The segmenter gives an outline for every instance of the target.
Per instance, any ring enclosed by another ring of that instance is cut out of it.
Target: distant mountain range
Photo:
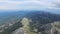
[[[14,24],[6,29],[5,29],[4,33],[6,31],[7,32],[8,31],[10,33],[14,31],[20,27],[19,25],[21,25],[21,21],[23,18],[27,18],[28,20],[29,21],[29,19],[33,22],[29,22],[29,27],[30,27],[31,30],[34,30],[34,28],[38,29],[38,31],[44,31],[46,29],[51,29],[51,23],[55,22],[56,21],[60,21],[60,14],[56,14],[48,12],[42,11],[18,11],[16,12],[4,12],[0,13],[0,24],[10,23],[14,23]],[[20,22],[17,22],[18,21]]]
[[[53,21],[60,21],[60,14],[54,14],[54,13],[44,12],[44,11],[32,11],[32,12],[27,13],[26,17],[28,17],[28,18],[37,19],[38,20],[40,18],[48,19]],[[37,19],[38,18],[38,19]]]
[[[48,20],[48,19],[52,21],[59,21],[60,19],[60,14],[55,14],[44,11],[30,11],[26,10],[28,11],[17,11],[13,12],[15,11],[11,12],[13,11],[9,12],[4,12],[0,13],[0,23],[11,22],[12,21],[16,21],[16,20],[21,18],[26,17],[33,19],[39,18],[37,19],[43,18]]]

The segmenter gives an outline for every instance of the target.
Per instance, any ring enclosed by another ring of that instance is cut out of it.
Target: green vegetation
[[[2,32],[0,34],[11,34],[12,32],[21,27],[23,28],[25,33],[27,33],[27,34],[34,34],[37,33],[38,34],[38,33],[42,33],[42,34],[50,34],[51,32],[50,31],[52,27],[51,23],[55,22],[55,21],[60,21],[60,15],[57,14],[51,14],[52,13],[40,12],[40,11],[33,11],[28,13],[24,13],[24,12],[20,13],[18,12],[18,13],[13,14],[13,15],[10,13],[11,15],[9,15],[4,18],[3,18],[3,22],[2,23],[4,22],[8,22],[8,23],[15,23],[14,24],[6,29]],[[56,23],[56,25],[55,26],[60,28],[60,24],[59,25]],[[18,20],[18,19],[20,19]],[[22,13],[23,13],[23,14]],[[8,17],[9,16],[9,17]],[[2,19],[2,18],[1,18]]]
[[[3,34],[10,34],[17,29],[23,26],[21,22],[19,20],[18,22],[9,27],[2,32],[0,33]]]

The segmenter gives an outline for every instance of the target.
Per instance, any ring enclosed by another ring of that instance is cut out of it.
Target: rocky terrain
[[[0,34],[56,34],[54,33],[59,34],[60,32],[60,14],[56,14],[42,11],[28,11],[26,12],[22,11],[20,12],[10,12],[9,15],[7,14],[1,16],[0,14],[2,21],[0,22],[4,23],[0,25]],[[2,18],[3,16],[3,20]],[[9,17],[8,18],[8,16],[9,16]],[[5,17],[7,18],[4,18]],[[5,22],[2,22],[3,21]]]

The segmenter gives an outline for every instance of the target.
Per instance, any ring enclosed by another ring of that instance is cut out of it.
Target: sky
[[[49,9],[60,10],[60,0],[0,0],[0,10],[28,10],[26,9],[30,10],[33,9],[38,10]]]

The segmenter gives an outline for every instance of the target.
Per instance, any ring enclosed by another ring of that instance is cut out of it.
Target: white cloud
[[[60,9],[57,7],[57,3],[60,3],[60,0],[54,0],[53,2],[49,2],[46,0],[46,1],[34,0],[19,0],[21,1],[17,0],[19,1],[15,0],[16,1],[8,0],[0,0],[0,9],[39,9],[43,8],[44,10],[44,8],[53,9]],[[57,1],[57,2],[56,3],[56,1]]]
[[[40,2],[40,1],[5,1],[5,2],[2,2],[0,6],[1,8],[0,9],[24,9],[24,8],[28,8],[29,9],[30,8],[31,9],[30,6],[31,6],[32,8],[35,8],[32,5],[38,4],[39,7],[40,5],[44,5],[45,3],[44,2]],[[3,6],[2,8],[1,6]],[[28,5],[29,7],[27,7]],[[29,6],[30,3],[30,6]],[[23,7],[24,4],[24,7]],[[2,4],[4,4],[2,5]],[[3,8],[3,7],[5,7]],[[33,3],[33,4],[32,4]],[[37,6],[36,7],[37,7]],[[23,7],[23,8],[22,7]]]
[[[60,0],[57,0],[54,2],[59,3],[60,3]]]
[[[44,4],[45,2],[45,6],[46,5],[48,9],[60,9],[60,0],[41,0]]]
[[[7,6],[0,6],[0,9],[7,9]]]
[[[7,0],[0,0],[0,2],[5,2],[9,0]]]

